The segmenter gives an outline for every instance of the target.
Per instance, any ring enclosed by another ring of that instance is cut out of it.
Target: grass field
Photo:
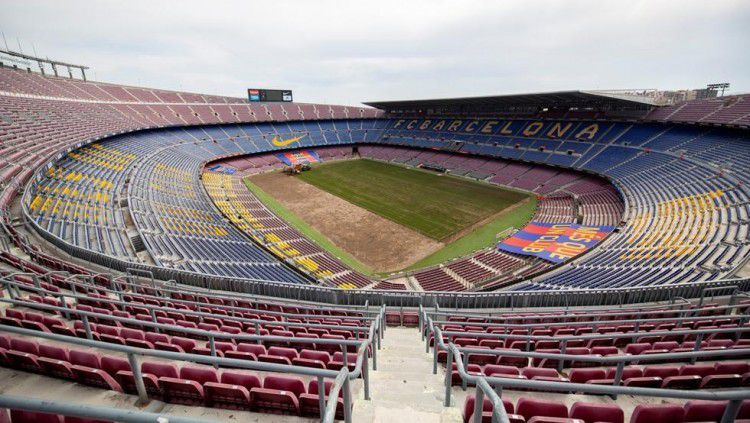
[[[369,160],[357,160],[327,163],[317,166],[311,171],[302,173],[299,177],[306,182],[381,216],[414,230],[436,240],[444,240],[466,228],[478,223],[527,198],[526,194],[460,178],[436,174]]]

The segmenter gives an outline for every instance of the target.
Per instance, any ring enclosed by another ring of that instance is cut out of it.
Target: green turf
[[[477,228],[473,231],[454,241],[448,244],[443,248],[415,263],[404,270],[408,271],[439,264],[449,260],[467,255],[473,252],[487,247],[494,244],[496,240],[496,235],[510,227],[519,228],[525,225],[531,218],[535,212],[537,201],[536,197],[530,196],[528,201],[521,204],[506,214],[501,215],[493,221]]]
[[[345,264],[358,272],[368,275],[372,275],[372,269],[359,261],[347,252],[338,247],[322,234],[313,228],[300,218],[255,184],[252,183],[248,177],[243,180],[248,189],[267,207],[274,213],[298,230],[306,237],[314,241],[320,246],[332,254]]]
[[[303,180],[343,199],[436,240],[443,240],[465,228],[483,220],[528,197],[527,194],[461,178],[421,171],[370,160],[357,160],[328,163],[316,166],[313,170],[298,175]]]

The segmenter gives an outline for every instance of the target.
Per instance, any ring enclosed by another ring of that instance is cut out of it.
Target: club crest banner
[[[592,248],[615,229],[611,226],[592,226],[576,224],[559,224],[535,222],[533,221],[513,235],[507,238],[498,244],[498,249],[512,253],[538,257],[553,263],[560,263],[568,260]]]

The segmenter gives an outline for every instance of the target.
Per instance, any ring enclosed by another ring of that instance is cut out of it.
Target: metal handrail
[[[124,409],[116,407],[107,407],[76,403],[24,397],[1,394],[0,399],[0,408],[55,414],[85,418],[98,419],[128,423],[207,423],[215,420],[210,420],[133,410]]]
[[[152,314],[156,311],[173,312],[178,312],[182,314],[200,317],[217,317],[214,314],[192,310],[178,309],[171,307],[142,303],[130,302],[108,298],[95,297],[93,298],[75,293],[73,294],[51,291],[4,278],[0,280],[6,287],[11,286],[18,289],[34,292],[47,296],[57,297],[61,299],[70,298],[77,300],[95,301],[127,307],[138,307],[150,310]],[[308,324],[283,321],[271,321],[260,319],[251,319],[229,315],[225,315],[222,319],[255,324],[274,324],[287,327],[317,327],[350,330],[356,332],[366,332],[366,328],[355,326],[332,325],[312,323]],[[288,318],[313,318],[324,319],[326,315],[312,314],[300,314],[279,312],[267,313]],[[327,317],[341,318],[371,322],[380,319],[380,314],[378,310],[376,317],[350,316],[329,316]],[[235,307],[236,311],[253,312],[257,309],[246,309]],[[265,310],[256,310],[260,313],[266,314]],[[189,303],[197,306],[201,304],[196,302]],[[87,289],[97,289],[91,287]]]
[[[139,398],[142,403],[148,402],[148,396],[143,385],[141,371],[137,357],[139,355],[179,361],[188,361],[216,366],[229,367],[237,367],[250,370],[297,374],[319,378],[337,378],[341,372],[337,371],[298,366],[210,356],[196,354],[147,349],[73,337],[9,326],[0,324],[0,331],[35,337],[62,342],[123,353],[127,354],[136,384]],[[344,362],[345,380],[339,387],[344,386],[348,389],[350,380],[358,378],[361,373],[364,377],[367,373],[366,369],[367,364],[362,361],[367,349],[367,343],[362,343],[357,353],[358,357],[354,371],[348,372],[348,364]],[[319,396],[325,398],[325,389],[319,389]],[[365,399],[370,400],[365,384]],[[335,402],[337,397],[328,397]],[[346,422],[351,422],[350,417]]]
[[[750,390],[744,389],[738,389],[718,391],[711,391],[701,390],[695,391],[652,388],[583,384],[579,383],[531,380],[521,380],[501,377],[473,375],[467,372],[462,361],[457,359],[460,353],[455,345],[451,343],[448,346],[448,363],[452,366],[454,358],[458,373],[465,384],[475,384],[480,380],[484,380],[488,385],[511,388],[531,389],[561,392],[580,392],[588,394],[626,395],[721,401],[730,401],[720,422],[729,423],[734,421],[742,401],[750,398]],[[445,406],[450,406],[451,389],[450,384],[450,372],[446,372],[446,393]],[[481,408],[478,416],[475,412],[474,423],[481,423]],[[499,403],[493,403],[493,408],[503,408],[501,400]],[[482,407],[482,403],[477,401]]]

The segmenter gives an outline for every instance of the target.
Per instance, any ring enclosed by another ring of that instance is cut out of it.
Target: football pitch
[[[524,193],[466,179],[369,160],[355,160],[328,163],[316,166],[310,171],[301,173],[298,177],[306,182],[356,205],[438,241],[448,241],[463,231],[496,215],[530,196]]]

